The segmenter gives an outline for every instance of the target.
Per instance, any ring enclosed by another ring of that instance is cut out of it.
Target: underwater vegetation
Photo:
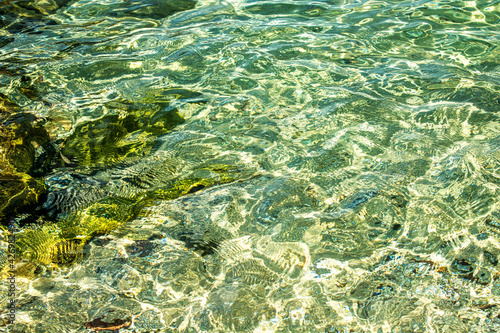
[[[62,153],[70,161],[74,161],[74,165],[95,168],[110,166],[120,162],[127,158],[146,155],[150,152],[154,144],[154,139],[159,135],[165,134],[177,125],[185,121],[178,114],[176,109],[166,111],[161,109],[161,104],[154,107],[143,107],[136,110],[132,110],[126,115],[122,117],[118,115],[107,115],[96,121],[84,123],[76,127],[73,133],[67,140],[62,149]]]
[[[199,102],[201,94],[182,89],[169,89],[151,92],[149,96],[135,103],[123,100],[110,102],[108,107],[121,112],[78,124],[66,139],[52,142],[44,126],[47,120],[38,118],[29,113],[15,113],[4,117],[1,128],[2,140],[2,176],[0,212],[4,226],[13,220],[20,229],[16,234],[16,245],[18,261],[16,270],[18,275],[33,276],[47,268],[53,268],[71,264],[83,256],[85,246],[93,237],[106,234],[139,216],[148,214],[147,209],[159,200],[170,200],[189,195],[214,186],[229,183],[250,176],[254,171],[244,170],[237,166],[219,163],[190,165],[191,171],[180,176],[177,172],[183,163],[177,156],[154,156],[157,139],[185,121],[176,109],[168,106],[172,100],[178,99]]]
[[[235,171],[229,166],[214,165],[203,170],[210,174],[211,178],[193,178],[174,181],[172,185],[152,191],[137,188],[133,191],[129,191],[120,193],[121,189],[115,188],[116,193],[108,194],[97,200],[74,210],[67,208],[57,215],[54,222],[48,222],[26,226],[16,234],[17,255],[23,261],[18,268],[18,274],[22,274],[27,266],[52,267],[59,267],[70,264],[82,257],[85,244],[96,236],[106,234],[118,228],[128,221],[149,214],[144,208],[151,206],[158,200],[169,200],[194,193],[213,186],[232,182],[239,178],[238,174],[234,175],[229,173]],[[87,192],[83,191],[74,195],[85,196]],[[56,210],[56,206],[50,208]]]
[[[38,26],[58,24],[46,16],[68,5],[72,1],[66,0],[35,1],[15,0],[2,1],[0,12],[2,19],[0,23],[0,28],[5,29],[11,33],[24,32],[31,32]],[[180,0],[166,2],[157,0],[152,0],[148,1],[144,1],[132,7],[126,1],[121,7],[109,8],[109,11],[103,11],[104,15],[112,17],[130,17],[156,19],[161,19],[169,16],[177,12],[193,9],[197,1],[189,0],[178,1]],[[5,39],[3,40],[4,46],[13,40]],[[2,46],[0,41],[0,48]]]
[[[121,6],[113,8],[107,15],[111,17],[134,17],[138,18],[161,19],[170,16],[175,13],[191,9],[195,7],[197,1],[191,0],[162,1],[160,0],[151,0],[147,1],[141,1],[140,4],[132,6],[126,3]]]
[[[40,176],[44,174],[56,154],[55,150],[43,126],[44,120],[37,117],[32,114],[23,112],[17,112],[18,106],[4,95],[0,95],[0,213],[0,219],[3,225],[6,225],[6,218],[21,213],[27,209],[35,206],[45,193],[45,185]],[[41,148],[42,153],[37,156],[36,148]]]
[[[21,259],[16,270],[21,273],[26,271],[25,267],[55,267],[69,264],[82,257],[84,245],[94,236],[108,233],[133,217],[131,201],[114,199],[103,200],[84,209],[69,214],[64,218],[59,219],[55,222],[48,222],[38,225],[30,225],[20,230],[16,235],[16,242],[17,256]]]
[[[154,152],[158,137],[167,133],[177,126],[183,123],[184,119],[179,115],[178,110],[170,105],[172,101],[183,101],[187,103],[195,103],[204,102],[200,93],[183,89],[170,88],[166,89],[151,89],[146,96],[138,101],[129,101],[121,98],[108,102],[105,106],[114,113],[106,115],[97,120],[84,122],[77,125],[71,135],[66,139],[61,148],[61,152],[65,159],[65,164],[74,167],[96,169],[114,166],[121,162],[137,160]]]
[[[71,1],[65,0],[41,1],[33,1],[11,0],[9,1],[2,1],[2,5],[0,8],[0,15],[2,16],[2,20],[0,23],[0,28],[6,30],[11,33],[26,32],[31,33],[36,26],[56,23],[46,18],[46,15],[53,13]],[[0,45],[3,46],[13,41],[13,38],[2,38],[3,40]]]

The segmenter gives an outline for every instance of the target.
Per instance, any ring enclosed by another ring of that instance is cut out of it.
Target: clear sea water
[[[114,323],[131,322],[122,332],[500,332],[500,242],[500,1],[285,1],[219,0],[177,1],[78,0],[70,3],[27,1],[38,15],[3,13],[9,19],[0,32],[0,91],[23,110],[48,119],[45,127],[61,156],[68,160],[70,140],[74,151],[92,148],[93,155],[80,156],[77,164],[54,168],[43,177],[49,191],[61,193],[58,204],[66,207],[54,220],[110,198],[141,207],[112,231],[94,236],[83,248],[83,257],[69,265],[39,269],[30,276],[17,278],[17,323],[0,327],[5,332],[86,332],[96,319]],[[175,183],[211,178],[220,180],[196,185],[174,198],[163,193]],[[174,111],[185,120],[171,128],[154,124],[151,116]],[[138,113],[134,130],[122,130],[108,124]],[[118,140],[99,141],[115,132]],[[2,312],[8,301],[2,296]]]

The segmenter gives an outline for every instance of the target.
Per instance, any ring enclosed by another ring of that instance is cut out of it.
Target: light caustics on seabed
[[[155,1],[134,2],[81,0],[45,2],[12,0],[0,3],[0,216],[3,225],[0,252],[3,279],[9,276],[9,226],[15,229],[15,325],[8,324],[9,297],[0,297],[0,329],[9,332],[79,332],[106,330],[133,332],[490,332],[500,331],[500,287],[498,266],[500,230],[500,93],[500,4],[494,1]],[[7,295],[10,285],[2,282],[0,292]]]

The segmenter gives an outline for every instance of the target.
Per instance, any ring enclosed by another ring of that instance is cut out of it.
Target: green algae
[[[29,208],[37,205],[42,195],[45,193],[46,189],[45,185],[41,179],[34,178],[26,174],[19,173],[12,171],[6,170],[6,165],[0,162],[0,167],[2,170],[0,174],[0,219],[3,225],[7,217],[20,214]]]
[[[55,155],[55,151],[43,126],[44,122],[32,114],[28,113],[17,113],[9,114],[8,109],[4,108],[4,118],[0,125],[0,219],[3,225],[8,217],[21,214],[28,209],[36,206],[46,190],[44,182],[40,176],[47,171]],[[14,108],[15,104],[9,100],[0,96],[4,106]],[[42,147],[43,152],[37,156],[36,149]]]
[[[19,106],[10,99],[9,97],[2,93],[0,93],[0,120],[2,121],[10,114],[15,111],[19,109]],[[2,74],[4,74],[5,75],[6,74],[2,72]]]
[[[140,102],[147,103],[169,103],[173,100],[181,99],[183,100],[197,98],[201,98],[202,94],[198,92],[186,89],[180,88],[157,88],[155,89],[151,89],[146,92],[146,96],[140,100]]]
[[[103,234],[107,234],[135,216],[133,212],[133,202],[118,198],[107,198],[93,204],[86,208],[72,213],[56,222],[47,222],[43,224],[26,227],[16,233],[16,249],[18,262],[28,262],[32,265],[55,268],[72,263],[83,256],[83,248],[92,237]],[[23,264],[18,266],[19,269],[25,269]]]
[[[158,200],[171,200],[203,190],[214,186],[232,182],[238,179],[238,168],[234,166],[221,164],[216,164],[203,167],[199,170],[210,172],[211,178],[196,177],[177,180],[172,186],[163,188],[153,191],[144,191],[136,195],[133,199],[120,197],[108,197],[98,200],[87,207],[62,216],[55,222],[49,222],[39,225],[26,227],[16,234],[16,242],[18,262],[24,264],[19,264],[17,268],[20,272],[27,269],[28,273],[22,273],[29,277],[36,275],[32,269],[33,265],[37,267],[54,268],[70,265],[82,257],[84,246],[94,237],[107,234],[118,229],[126,222],[146,213],[143,209],[153,205]]]
[[[28,227],[19,232],[16,236],[16,241],[17,253],[19,258],[26,259],[36,264],[43,264],[47,265],[52,263],[52,261],[56,246],[62,241],[57,225],[48,224],[38,227]]]
[[[150,153],[158,136],[167,133],[176,126],[184,122],[176,109],[167,110],[161,105],[146,105],[120,101],[109,105],[113,107],[125,108],[128,113],[124,116],[114,114],[105,116],[97,120],[83,123],[77,126],[72,134],[67,138],[61,153],[72,162],[79,166],[92,168],[113,166],[125,160],[144,156]]]
[[[128,161],[144,157],[152,152],[157,138],[169,132],[178,125],[184,123],[184,119],[179,113],[177,109],[171,106],[173,100],[182,100],[199,102],[202,94],[198,92],[180,88],[168,88],[164,89],[149,89],[144,96],[136,101],[131,101],[121,98],[106,103],[106,108],[114,112],[112,114],[106,115],[96,120],[84,122],[76,126],[72,134],[66,139],[61,151],[68,160],[80,167],[100,168],[113,166],[126,160]]]
[[[104,198],[86,208],[69,214],[57,222],[60,230],[61,237],[65,239],[80,239],[86,242],[96,235],[106,234],[122,225],[125,222],[135,217],[134,209],[135,201],[120,198]]]
[[[171,200],[187,194],[194,193],[203,189],[232,181],[232,178],[222,179],[205,179],[196,178],[183,180],[178,181],[172,188],[162,189],[155,191],[153,195],[154,198],[160,200]]]
[[[230,183],[241,178],[240,171],[236,166],[220,164],[215,164],[206,166],[200,168],[201,173],[200,177],[192,176],[189,178],[177,180],[171,187],[162,188],[147,194],[148,202],[152,202],[156,200],[171,200],[215,186]],[[206,175],[206,177],[202,177],[201,175]],[[208,174],[204,173],[208,170]]]
[[[7,114],[0,133],[2,137],[2,184],[0,191],[2,202],[0,206],[0,217],[17,216],[29,206],[35,208],[47,189],[43,179],[32,176],[42,174],[54,166],[75,164],[80,167],[95,169],[105,168],[143,157],[151,153],[157,137],[170,131],[184,121],[176,109],[170,107],[170,103],[177,99],[198,101],[202,94],[184,89],[152,89],[138,103],[120,99],[109,102],[106,106],[117,113],[104,116],[99,119],[82,123],[76,126],[71,135],[63,142],[58,161],[53,160],[55,151],[44,127],[45,122],[30,114],[20,113],[13,116]],[[141,214],[143,209],[158,200],[172,200],[214,186],[234,181],[239,171],[237,167],[223,164],[215,164],[202,167],[186,178],[176,180],[170,185],[151,191],[144,188],[132,197],[121,197],[119,193],[99,199],[87,206],[65,214],[60,214],[54,222],[46,221],[44,216],[40,216],[35,225],[23,226],[16,236],[18,262],[16,271],[27,276],[34,276],[40,267],[59,267],[71,264],[82,257],[84,246],[94,237],[109,233]],[[44,160],[36,156],[36,149],[41,146],[44,150]],[[5,106],[16,105],[5,97]]]

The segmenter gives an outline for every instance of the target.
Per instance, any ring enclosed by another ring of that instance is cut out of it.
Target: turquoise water
[[[51,2],[1,1],[0,70],[3,179],[32,179],[28,188],[45,193],[31,208],[18,208],[12,199],[3,211],[16,228],[18,243],[16,324],[0,326],[7,332],[84,332],[97,327],[120,326],[123,332],[499,332],[500,178],[500,1],[491,1],[169,1],[60,1]],[[6,262],[7,241],[1,247],[2,263]],[[7,312],[7,298],[2,296],[2,319]],[[15,196],[2,188],[3,199]]]

